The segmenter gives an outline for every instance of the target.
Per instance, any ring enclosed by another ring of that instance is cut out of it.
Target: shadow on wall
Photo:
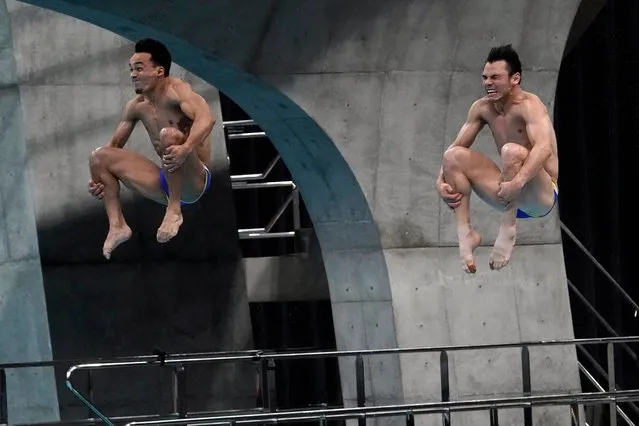
[[[134,233],[131,240],[119,247],[109,262],[103,259],[100,249],[109,227],[101,203],[88,204],[85,214],[67,217],[64,222],[37,226],[54,359],[109,357],[151,354],[156,347],[170,353],[242,350],[253,349],[252,329],[236,234],[227,224],[234,224],[233,209],[224,208],[217,197],[228,183],[228,175],[213,177],[211,190],[198,205],[185,207],[183,211],[185,221],[178,236],[163,246],[155,240],[156,231],[163,217],[164,207],[137,197],[122,206],[125,216]],[[170,407],[171,374],[169,370],[142,369],[101,371],[93,375],[91,383],[97,403],[106,409],[108,415],[133,415],[168,411]],[[190,393],[189,409],[200,410],[234,407],[239,408],[253,407],[255,403],[254,369],[251,365],[214,367],[204,366],[187,370]],[[56,372],[63,418],[83,417],[89,414],[64,387],[65,367]],[[78,373],[78,388],[87,392],[87,376]]]

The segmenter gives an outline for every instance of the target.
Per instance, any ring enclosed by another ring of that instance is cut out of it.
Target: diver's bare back
[[[529,108],[531,104],[542,102],[536,95],[523,91],[522,99],[518,101],[507,111],[498,111],[493,103],[485,98],[480,100],[481,107],[480,109],[482,118],[489,127],[492,133],[499,152],[501,153],[501,148],[507,143],[516,143],[528,149],[532,149],[532,144],[528,137],[526,129],[526,122],[522,114],[522,108]],[[558,166],[557,145],[555,135],[552,133],[551,138],[552,154],[546,162],[544,168],[553,179],[557,179],[558,171]]]
[[[138,95],[133,101],[136,116],[143,124],[158,155],[162,157],[162,145],[160,139],[160,129],[167,127],[176,128],[188,137],[193,121],[181,110],[177,96],[171,84],[186,84],[179,80],[171,77],[166,84],[163,96],[159,98],[155,104],[150,102],[141,95]],[[210,156],[210,146],[209,139],[207,136],[202,143],[195,148],[198,157],[202,162],[206,162]]]

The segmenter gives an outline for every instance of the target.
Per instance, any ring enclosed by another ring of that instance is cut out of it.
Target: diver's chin
[[[136,94],[142,94],[143,92],[143,90],[138,88],[136,88],[134,89]]]

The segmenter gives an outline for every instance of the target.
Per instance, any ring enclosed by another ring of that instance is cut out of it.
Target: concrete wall
[[[579,1],[488,0],[443,2],[434,0],[408,1],[283,1],[267,3],[219,1],[213,4],[184,1],[179,13],[169,13],[170,7],[162,2],[140,1],[133,10],[126,1],[26,0],[88,20],[132,38],[144,33],[160,36],[176,47],[185,66],[223,90],[264,126],[298,182],[319,236],[330,288],[339,348],[485,343],[572,337],[572,328],[556,212],[546,219],[519,223],[519,245],[508,269],[498,273],[487,270],[488,246],[479,250],[480,273],[467,278],[459,267],[452,216],[443,208],[433,186],[443,150],[455,135],[472,100],[481,95],[479,73],[490,45],[510,42],[519,50],[524,64],[523,86],[538,93],[551,109],[561,54]],[[437,398],[437,362],[413,356],[367,363],[370,403]],[[520,388],[517,353],[456,355],[452,360],[452,396],[456,398],[515,393]],[[579,386],[574,351],[556,350],[533,352],[534,391],[576,390]],[[352,170],[372,212],[380,237],[368,227],[367,212],[351,201],[360,196],[322,135],[329,135]],[[498,216],[475,198],[472,204],[474,223],[490,246],[497,230]],[[536,410],[537,424],[566,424],[568,410]],[[287,100],[242,70],[258,75],[299,105],[322,128],[318,130]],[[343,364],[345,399],[351,402],[354,395],[347,364]],[[475,146],[484,152],[492,153],[492,143],[484,131]],[[461,424],[474,424],[487,413],[459,415]],[[501,414],[506,424],[518,422],[519,411]]]
[[[326,268],[336,329],[337,346],[343,349],[397,346],[388,274],[379,240],[378,231],[363,193],[350,168],[335,145],[313,119],[282,93],[216,54],[215,42],[227,43],[228,32],[243,29],[242,37],[231,37],[242,44],[251,40],[260,40],[261,26],[251,27],[273,11],[267,3],[252,3],[246,10],[229,1],[212,3],[190,2],[182,5],[194,14],[177,14],[166,13],[167,9],[153,2],[139,2],[134,9],[126,2],[73,2],[53,0],[35,3],[88,21],[132,39],[149,36],[160,38],[172,49],[176,61],[220,89],[256,120],[269,135],[298,184],[322,249],[322,255]],[[388,356],[366,363],[369,397],[376,403],[403,401],[398,356]],[[342,364],[341,376],[344,386],[344,399],[348,405],[355,401],[353,363]],[[210,16],[224,16],[225,23],[211,27]],[[166,28],[178,29],[189,42],[167,33]],[[246,51],[231,49],[235,54],[245,55]],[[206,28],[203,32],[192,30],[197,27]],[[143,23],[132,19],[147,18]],[[193,44],[198,39],[204,44]]]
[[[575,1],[490,1],[467,2],[397,1],[390,7],[386,1],[350,2],[347,6],[336,2],[279,2],[272,23],[248,68],[287,94],[319,123],[339,147],[361,184],[378,226],[390,277],[398,346],[478,344],[574,337],[561,245],[557,209],[546,219],[518,222],[518,245],[508,268],[497,273],[488,269],[488,257],[499,226],[499,215],[474,196],[471,202],[473,224],[483,236],[483,245],[477,252],[479,273],[467,277],[460,268],[453,214],[442,204],[434,186],[444,149],[451,143],[464,120],[471,102],[483,95],[480,74],[490,46],[511,42],[519,52],[524,66],[523,87],[541,96],[552,114],[556,80],[566,38],[579,3]],[[520,394],[522,387],[519,351],[461,353],[451,357],[451,398],[458,399]],[[535,349],[531,351],[534,392],[578,391],[580,387],[574,348]],[[406,355],[400,360],[405,402],[440,399],[438,356]],[[536,424],[568,424],[568,409],[535,409]],[[487,127],[474,147],[499,162]],[[462,424],[488,424],[488,413],[457,415]],[[499,419],[507,424],[522,424],[521,410],[503,412]],[[421,419],[429,424],[439,424],[439,416]],[[300,24],[313,15],[314,25]]]
[[[0,168],[2,175],[0,182],[0,300],[0,363],[31,361],[48,361],[52,358],[50,337],[34,216],[33,192],[30,177],[26,170],[25,134],[22,127],[22,111],[9,16],[5,3],[0,0]],[[59,417],[53,368],[7,370],[8,414],[10,422],[23,422],[56,421]]]
[[[244,258],[243,265],[249,302],[272,302],[330,300],[329,286],[321,251],[316,238],[309,236],[307,241],[307,250],[299,254],[287,256]]]
[[[31,246],[27,247],[34,276],[39,276],[38,251],[41,258],[49,321],[39,332],[50,330],[54,359],[110,357],[149,354],[157,347],[171,353],[251,349],[253,345],[246,287],[239,248],[217,90],[176,65],[172,72],[190,82],[209,101],[218,121],[213,138],[213,182],[210,194],[198,205],[184,208],[185,222],[179,235],[167,245],[157,244],[154,236],[164,214],[164,208],[134,195],[123,187],[124,214],[134,232],[132,239],[117,249],[110,262],[104,260],[100,251],[109,226],[101,203],[90,196],[85,188],[89,179],[88,156],[93,149],[108,142],[120,118],[124,103],[134,95],[128,73],[128,60],[133,51],[133,43],[113,33],[63,15],[7,0],[10,28],[13,34],[17,79],[12,92],[22,108],[16,108],[12,124],[24,139],[2,139],[2,146],[14,142],[27,158],[18,161],[31,183],[27,207],[33,205],[36,213],[23,215],[30,222]],[[109,415],[135,415],[170,411],[170,374],[134,370],[96,373],[91,383],[98,405]],[[255,405],[255,379],[252,368],[225,367],[188,369],[190,411],[228,407],[243,408]],[[62,417],[87,416],[87,412],[64,386],[65,367],[57,372]],[[141,123],[136,129],[127,147],[158,161]],[[86,376],[75,376],[80,390],[86,391]],[[34,306],[40,316],[45,312],[42,296]]]

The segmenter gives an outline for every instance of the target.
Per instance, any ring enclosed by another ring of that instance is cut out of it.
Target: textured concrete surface
[[[243,265],[249,302],[272,302],[322,300],[330,300],[329,287],[321,251],[316,239],[312,235],[309,239],[308,251],[302,254],[286,256],[243,258]]]
[[[98,0],[26,0],[88,21],[129,38],[149,35],[163,38],[176,52],[176,61],[230,96],[265,128],[299,185],[320,240],[330,289],[339,348],[407,346],[421,339],[414,330],[400,339],[397,330],[411,330],[416,318],[404,314],[414,284],[398,286],[407,277],[418,278],[425,263],[440,260],[432,266],[448,288],[444,305],[452,310],[449,337],[460,343],[518,338],[572,337],[572,331],[563,264],[556,259],[560,249],[556,213],[544,220],[520,222],[519,247],[509,268],[498,275],[484,266],[473,279],[483,284],[469,292],[458,290],[469,278],[463,276],[457,258],[451,218],[437,198],[434,183],[441,155],[461,124],[471,101],[481,95],[480,72],[490,45],[513,43],[524,61],[523,87],[539,93],[550,108],[561,57],[578,1],[533,0],[417,1],[280,1],[257,3],[249,1],[181,2],[179,14],[172,9],[173,2],[137,1],[135,9],[123,0],[106,3]],[[495,386],[516,387],[514,376],[486,369],[481,357],[471,356],[457,372],[459,396],[490,393]],[[396,378],[400,370],[405,380],[415,366],[394,360],[371,369],[371,401],[411,399],[410,387]],[[497,217],[475,198],[472,203],[474,222],[489,245],[497,232]],[[557,296],[559,316],[538,317],[546,309],[547,296],[524,286],[542,268],[545,272],[542,285]],[[567,378],[563,385],[574,390],[575,364],[568,370],[553,356],[553,374]],[[398,275],[388,254],[393,250],[411,252]],[[554,424],[564,419],[547,410],[540,413],[541,424]],[[352,397],[352,384],[346,366],[342,370],[346,401]],[[475,145],[485,153],[493,152],[486,130]],[[471,371],[487,371],[477,387],[470,383]],[[522,285],[525,291],[509,292],[508,281]],[[478,296],[488,302],[474,315]],[[511,355],[504,354],[500,362],[510,365]],[[424,344],[435,344],[436,337],[429,335]],[[485,318],[487,326],[476,324],[477,318]]]
[[[377,229],[360,188],[348,165],[322,129],[302,110],[275,89],[211,53],[206,53],[204,45],[194,46],[150,27],[151,22],[141,24],[114,17],[112,9],[106,12],[92,7],[101,5],[84,3],[80,5],[64,2],[54,2],[44,6],[84,19],[132,39],[145,36],[162,38],[175,53],[175,61],[223,91],[259,122],[276,146],[301,189],[309,213],[313,219],[328,271],[335,269],[328,263],[333,259],[339,259],[340,267],[345,273],[338,277],[328,276],[331,293],[340,291],[343,286],[357,288],[359,294],[368,293],[363,289],[371,287],[385,298],[373,301],[391,310],[389,283],[380,247]],[[366,331],[365,347],[379,347],[396,346],[393,315],[389,315],[382,334],[370,329],[371,325],[365,322],[353,333]],[[359,274],[355,260],[366,256],[378,262],[375,269],[382,273],[366,276],[366,282],[351,280]],[[385,381],[395,383],[391,388],[400,390],[393,400],[402,401],[400,376],[386,376]],[[352,335],[338,341],[338,347],[345,349],[355,349],[356,336]],[[260,7],[251,8],[251,17],[240,25],[247,25],[260,15]],[[146,4],[154,10],[153,16],[169,18],[165,11],[157,9],[157,5]],[[194,34],[192,24],[180,23],[183,34]],[[399,360],[396,356],[392,361],[394,370],[399,370]],[[238,7],[220,3],[206,6],[214,9],[219,6]],[[342,372],[344,382],[352,377],[351,372]],[[129,11],[129,5],[123,2],[118,5]],[[136,8],[134,14],[149,12]],[[354,318],[358,316],[358,309],[353,309]],[[205,37],[214,37],[216,33],[207,33]],[[201,14],[214,12],[207,10],[200,10]],[[228,15],[230,28],[233,19]],[[210,21],[205,24],[210,28]]]
[[[28,199],[36,214],[25,215],[26,208],[17,200],[15,214],[29,219],[33,234],[28,248],[41,258],[49,321],[42,330],[50,331],[55,359],[88,358],[150,354],[157,347],[171,353],[253,349],[246,285],[240,255],[219,102],[218,91],[175,64],[171,73],[188,81],[208,100],[218,121],[212,140],[212,196],[205,196],[199,205],[184,208],[185,222],[178,237],[165,246],[157,243],[154,236],[164,214],[163,208],[122,188],[124,215],[135,233],[130,241],[118,248],[109,263],[102,258],[101,248],[109,225],[102,204],[90,196],[85,188],[89,178],[88,157],[92,150],[108,142],[121,116],[124,103],[133,96],[127,64],[134,47],[131,41],[70,17],[7,0],[17,71],[16,99],[21,102],[22,116],[13,121],[25,137],[18,146],[23,152],[22,173],[29,176],[32,191]],[[132,370],[97,374],[93,381],[95,396],[108,415],[146,414],[169,411],[170,376]],[[255,404],[254,370],[229,366],[217,368],[189,368],[189,403],[193,411],[225,407],[246,408]],[[86,416],[87,412],[64,386],[65,368],[56,369],[61,417]],[[142,125],[138,125],[127,147],[158,161]],[[11,179],[3,178],[2,185],[12,185]]]
[[[34,209],[30,178],[26,170],[26,151],[25,136],[22,126],[22,113],[8,10],[3,0],[0,4],[0,169],[2,173],[0,184],[0,216],[3,220],[0,226],[0,343],[0,363],[52,360],[52,354],[47,309],[45,300],[34,216]],[[58,402],[55,390],[54,371],[50,368],[7,370],[8,415],[9,423],[51,421],[59,419]]]

